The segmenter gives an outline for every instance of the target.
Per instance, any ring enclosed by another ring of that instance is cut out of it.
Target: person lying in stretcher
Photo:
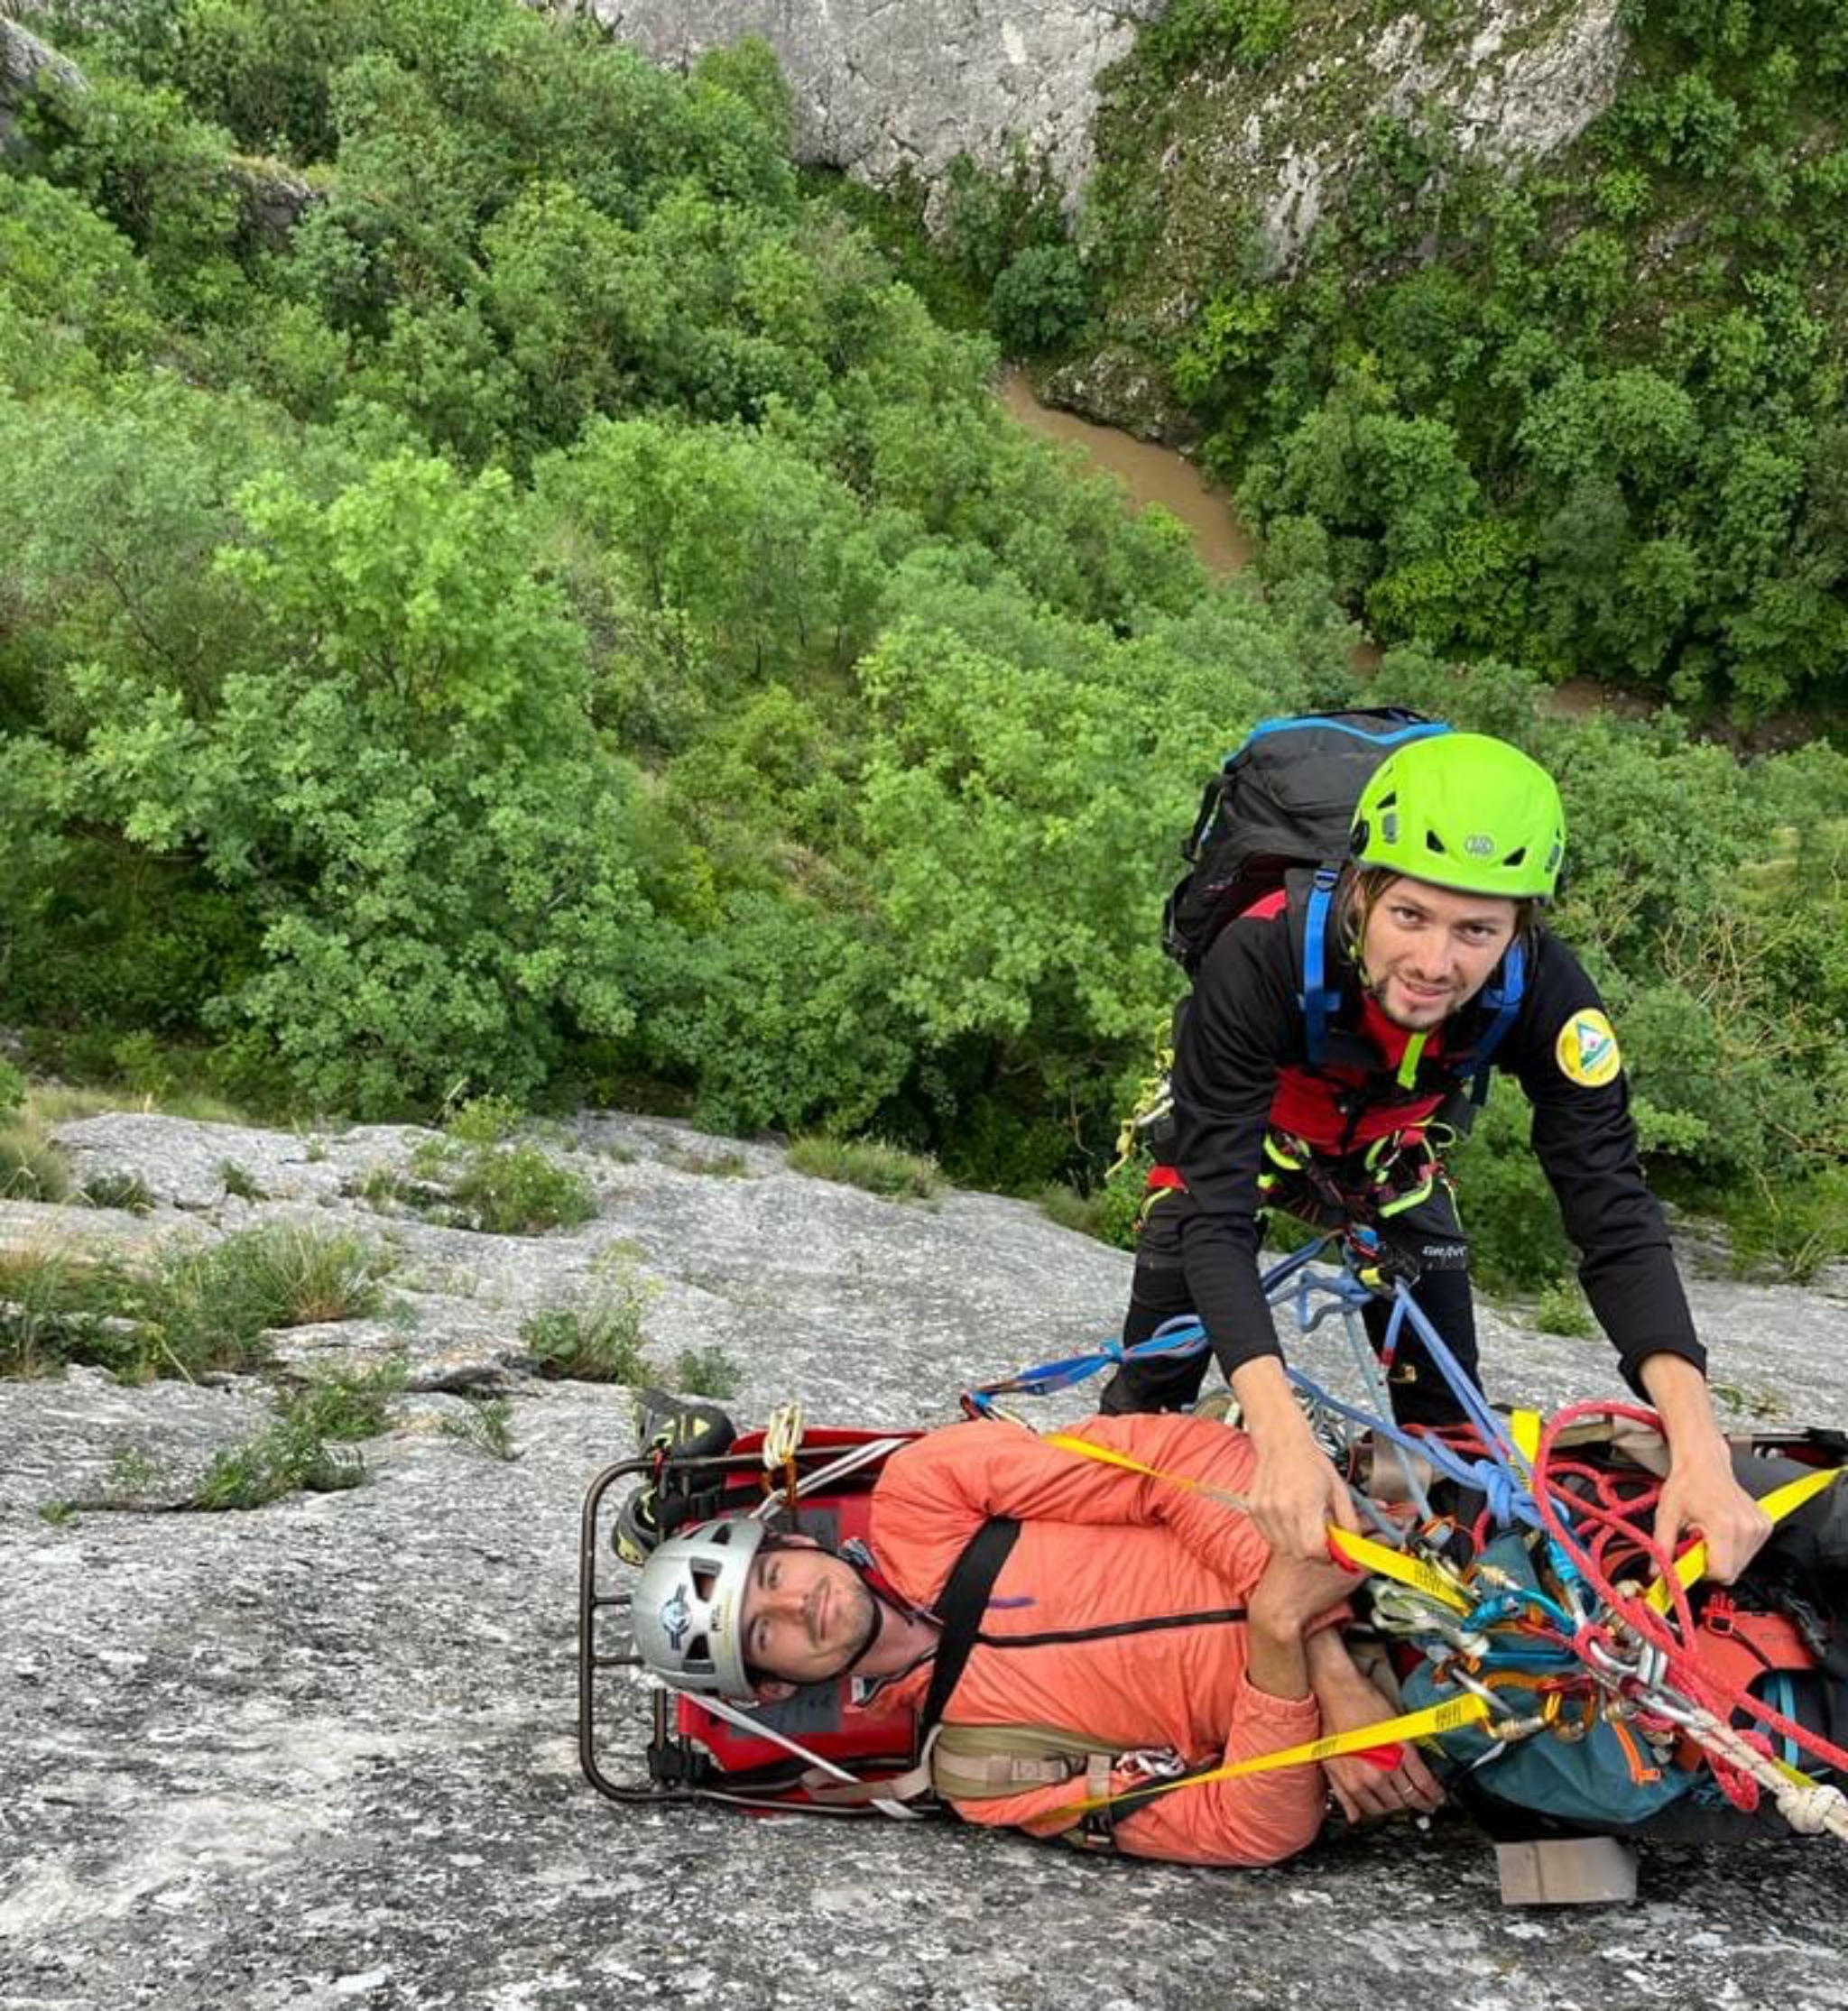
[[[1442,1792],[1416,1750],[1405,1745],[1385,1765],[1354,1757],[1253,1774],[1138,1802],[1132,1791],[1191,1768],[1238,1761],[1390,1717],[1394,1706],[1354,1664],[1338,1628],[1356,1577],[1342,1566],[1274,1559],[1244,1513],[1178,1479],[1238,1494],[1250,1484],[1255,1457],[1249,1437],[1214,1420],[1174,1414],[1097,1417],[1076,1429],[1086,1440],[1160,1471],[1160,1479],[1078,1457],[1008,1421],[977,1420],[931,1433],[892,1453],[873,1491],[866,1556],[845,1557],[744,1517],[707,1523],[661,1544],[643,1568],[632,1605],[636,1645],[645,1661],[670,1684],[737,1701],[786,1697],[793,1687],[851,1674],[867,1711],[936,1711],[944,1728],[1049,1727],[1068,1735],[1071,1756],[1045,1758],[1039,1785],[1012,1785],[1034,1763],[1001,1752],[1002,1783],[976,1758],[959,1762],[984,1778],[938,1772],[938,1788],[965,1819],[1156,1859],[1243,1866],[1271,1864],[1305,1848],[1319,1831],[1331,1792],[1352,1819],[1435,1807]],[[948,1695],[930,1698],[947,1626],[946,1589],[973,1538],[1000,1517],[1019,1527],[967,1629],[966,1657]],[[1129,1794],[1098,1812],[1074,1813],[1074,1802]]]
[[[1374,1629],[1398,1635],[1404,1695],[1361,1673],[1343,1636],[1363,1579],[1336,1565],[1272,1556],[1242,1504],[1256,1456],[1248,1437],[1213,1418],[1170,1414],[1107,1416],[1041,1438],[1012,1421],[989,1417],[924,1434],[890,1453],[871,1493],[864,1536],[836,1551],[746,1513],[681,1527],[647,1557],[631,1604],[636,1647],[653,1672],[679,1692],[762,1706],[841,1678],[866,1722],[916,1724],[923,1764],[847,1800],[929,1792],[966,1819],[1090,1849],[1205,1864],[1274,1864],[1313,1840],[1332,1802],[1354,1821],[1435,1808],[1444,1793],[1410,1739],[1424,1736],[1485,1822],[1510,1804],[1589,1831],[1728,1841],[1746,1833],[1762,1785],[1772,1833],[1825,1827],[1848,1838],[1848,1803],[1799,1765],[1839,1767],[1848,1658],[1840,1594],[1848,1583],[1848,1498],[1833,1487],[1841,1444],[1827,1433],[1799,1448],[1824,1463],[1739,1453],[1741,1478],[1780,1527],[1747,1587],[1659,1591],[1654,1610],[1622,1573],[1650,1575],[1622,1509],[1646,1529],[1656,1495],[1646,1453],[1586,1450],[1583,1431],[1535,1452],[1535,1482],[1594,1531],[1571,1566],[1576,1539],[1511,1527],[1456,1570],[1427,1541],[1428,1565],[1372,1545],[1363,1594]],[[1359,1538],[1331,1531],[1352,1562]]]

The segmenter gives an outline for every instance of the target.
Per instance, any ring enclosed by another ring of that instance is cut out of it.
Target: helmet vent
[[[708,1637],[703,1633],[689,1639],[684,1652],[684,1664],[690,1668],[710,1668],[714,1663]]]
[[[691,1573],[693,1587],[696,1594],[702,1601],[710,1602],[717,1587],[718,1574],[715,1572],[695,1568]]]
[[[1427,848],[1430,851],[1440,855],[1447,855],[1447,849],[1435,832],[1428,829],[1425,835]]]

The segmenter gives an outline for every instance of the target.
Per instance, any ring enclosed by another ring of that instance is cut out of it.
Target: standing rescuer
[[[1322,1554],[1327,1523],[1356,1526],[1348,1495],[1295,1402],[1258,1274],[1261,1216],[1272,1207],[1317,1224],[1371,1222],[1437,1332],[1473,1377],[1477,1358],[1465,1239],[1437,1152],[1484,1057],[1518,1078],[1533,1108],[1532,1141],[1581,1256],[1580,1278],[1631,1385],[1660,1412],[1673,1460],[1656,1523],[1663,1541],[1696,1527],[1707,1541],[1710,1576],[1731,1582],[1769,1533],[1762,1510],[1737,1484],[1706,1389],[1705,1365],[1659,1208],[1644,1184],[1617,1041],[1594,984],[1538,915],[1556,890],[1565,847],[1564,811],[1552,777],[1518,749],[1487,736],[1443,731],[1398,745],[1366,783],[1354,812],[1348,860],[1330,897],[1317,906],[1312,873],[1298,873],[1224,927],[1202,962],[1175,1047],[1172,1158],[1151,1175],[1124,1338],[1133,1344],[1178,1315],[1197,1315],[1239,1402],[1259,1456],[1249,1494],[1258,1530],[1287,1555]],[[1106,1412],[1173,1409],[1197,1395],[1205,1359],[1126,1364],[1104,1394]],[[1409,1335],[1390,1370],[1395,1412],[1405,1424],[1443,1425],[1455,1414],[1442,1380]],[[1383,1342],[1384,1301],[1368,1308],[1369,1334]],[[1311,1002],[1328,1022],[1312,1045],[1305,1014]]]

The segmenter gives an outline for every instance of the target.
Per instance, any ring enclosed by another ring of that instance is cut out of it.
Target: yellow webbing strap
[[[1414,1590],[1423,1596],[1465,1614],[1472,1610],[1474,1603],[1467,1591],[1427,1561],[1394,1550],[1381,1543],[1331,1525],[1327,1535],[1331,1546],[1362,1573],[1388,1577]]]
[[[1467,1592],[1432,1565],[1363,1536],[1329,1524],[1326,1534],[1332,1548],[1362,1573],[1390,1577],[1459,1612],[1471,1611],[1474,1603]],[[1044,1442],[1072,1453],[1187,1489],[1238,1509],[1249,1510],[1248,1499],[1228,1490],[1150,1466],[1126,1454],[1067,1433],[1048,1434]]]
[[[1543,1422],[1538,1412],[1528,1409],[1514,1409],[1509,1416],[1510,1434],[1514,1448],[1529,1469],[1538,1453],[1543,1428]]]
[[[1142,1785],[1132,1792],[1139,1803],[1160,1794],[1225,1780],[1308,1764],[1410,1741],[1431,1739],[1488,1717],[1492,1707],[1486,1699],[1464,1693],[1419,1711],[1186,1776],[1157,1785]],[[1128,1795],[1095,1797],[1065,1805],[1033,1822],[1076,1820]]]
[[[1067,1433],[1045,1434],[1044,1443],[1083,1457],[1193,1490],[1237,1509],[1249,1511],[1249,1500],[1234,1492],[1185,1475],[1169,1472],[1146,1464],[1132,1456]]]
[[[1822,1469],[1783,1484],[1760,1499],[1759,1504],[1774,1525],[1825,1490],[1841,1476],[1842,1469]],[[1684,1590],[1691,1586],[1702,1576],[1706,1565],[1706,1549],[1704,1542],[1696,1542],[1674,1562],[1674,1576]],[[1659,1577],[1645,1594],[1645,1601],[1655,1612],[1666,1612],[1671,1600],[1668,1579]]]

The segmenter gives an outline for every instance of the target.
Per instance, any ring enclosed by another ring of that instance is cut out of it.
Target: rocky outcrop
[[[1627,49],[1621,0],[1490,0],[1485,6],[1454,12],[1407,11],[1370,32],[1364,24],[1377,11],[1344,5],[1325,10],[1319,32],[1278,70],[1228,81],[1210,93],[1214,115],[1166,166],[1183,180],[1197,176],[1203,195],[1242,206],[1253,215],[1273,265],[1290,264],[1352,171],[1377,120],[1389,117],[1444,139],[1460,159],[1507,163],[1545,157],[1572,142],[1611,102]]]
[[[0,1251],[95,1240],[144,1265],[164,1245],[283,1220],[375,1236],[393,1258],[374,1316],[278,1334],[279,1377],[397,1350],[426,1380],[364,1450],[367,1483],[237,1514],[173,1513],[193,1476],[269,1416],[266,1378],[123,1387],[94,1369],[0,1388],[0,2002],[60,2011],[422,2011],[692,2002],[846,2011],[1083,2011],[1331,2002],[1546,2011],[1563,2003],[1668,2001],[1698,1960],[1701,2001],[1741,2006],[1822,2003],[1848,1960],[1848,1850],[1829,1841],[1748,1853],[1651,1850],[1638,1908],[1557,1910],[1544,1923],[1497,1907],[1492,1858],[1464,1822],[1336,1838],[1283,1871],[1249,1875],[1090,1864],[1015,1840],[878,1821],[764,1824],[725,1811],[620,1809],[583,1784],[575,1750],[573,1662],[578,1502],[596,1472],[632,1449],[625,1389],[536,1376],[519,1332],[531,1313],[584,1302],[621,1275],[644,1290],[648,1372],[670,1372],[681,1350],[718,1346],[741,1378],[734,1412],[751,1420],[793,1398],[817,1421],[918,1425],[948,1418],[958,1386],[1080,1347],[1116,1327],[1129,1259],[1055,1227],[1025,1203],[968,1194],[901,1204],[797,1174],[774,1145],[723,1141],[660,1120],[586,1116],[544,1143],[595,1188],[595,1219],[547,1235],[494,1237],[437,1225],[390,1198],[430,1135],[396,1127],[296,1136],[133,1113],[79,1121],[58,1134],[79,1176],[146,1196],[143,1213],[12,1204],[0,1211]],[[1839,1423],[1848,1412],[1848,1306],[1839,1276],[1820,1292],[1697,1280],[1698,1316],[1732,1400]],[[1603,1343],[1537,1336],[1493,1316],[1484,1323],[1492,1389],[1550,1403],[1615,1385]],[[471,1386],[509,1403],[514,1460],[493,1459],[464,1433]],[[613,1678],[614,1767],[640,1770],[646,1703]],[[1313,1371],[1338,1376],[1342,1349],[1323,1328],[1297,1351]]]
[[[22,26],[0,15],[0,152],[8,150],[16,141],[16,112],[24,100],[48,78],[69,86],[82,87],[83,79],[78,67]]]
[[[1095,78],[1129,50],[1138,24],[1160,14],[1167,0],[708,0],[696,7],[679,0],[578,0],[574,10],[592,14],[615,35],[664,62],[678,64],[753,34],[774,47],[794,95],[798,156],[882,185],[906,172],[931,181],[964,152],[989,169],[1007,167],[1016,143],[1047,162],[1062,186],[1075,191],[1089,171]]]

